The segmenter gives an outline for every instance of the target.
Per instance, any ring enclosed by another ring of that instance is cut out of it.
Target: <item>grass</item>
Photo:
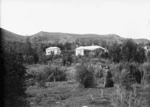
[[[92,106],[94,105],[94,102],[93,104],[90,96],[92,95],[96,98],[101,96],[101,91],[100,89],[92,88],[86,89],[80,88],[78,87],[78,83],[70,84],[69,84],[66,82],[54,82],[56,83],[51,82],[50,84],[52,84],[47,88],[41,88],[37,86],[32,86],[28,88],[27,92],[30,96],[28,100],[30,101],[32,105],[31,107],[41,106],[48,107],[50,106],[55,107],[60,107],[58,106],[65,107],[80,107],[85,105]],[[96,107],[95,105],[94,107]]]
[[[26,92],[29,94],[28,101],[30,101],[30,106],[33,107],[41,106],[44,107],[80,107],[84,106],[91,107],[115,107],[114,104],[117,104],[117,101],[120,102],[118,101],[123,102],[124,100],[128,100],[129,99],[124,99],[121,101],[120,98],[118,99],[117,100],[118,96],[116,95],[120,95],[117,90],[116,87],[110,88],[100,89],[102,88],[86,88],[88,89],[78,87],[78,83],[69,84],[66,82],[50,82],[48,87],[46,88],[39,87],[35,85],[35,86],[29,86]],[[137,89],[138,93],[138,94],[136,95],[141,96],[137,99],[141,102],[137,105],[139,106],[131,106],[134,107],[148,107],[150,103],[150,97],[148,89],[144,89],[141,85],[140,88]],[[103,89],[103,96],[101,96],[102,91]],[[124,107],[123,105],[121,106],[117,106],[120,107]],[[127,96],[127,91],[126,94]],[[125,106],[128,107],[130,106]]]

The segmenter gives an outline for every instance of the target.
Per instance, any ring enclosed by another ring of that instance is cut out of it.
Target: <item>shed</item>
[[[60,48],[56,47],[48,47],[50,48],[46,48],[46,55],[51,55],[53,53],[55,55],[60,55],[61,53],[61,52]]]

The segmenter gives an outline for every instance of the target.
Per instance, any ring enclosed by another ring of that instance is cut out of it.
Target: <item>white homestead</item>
[[[61,52],[60,48],[56,47],[50,47],[46,49],[46,55],[52,55],[50,54],[54,53],[54,55],[60,55]]]
[[[83,56],[84,55],[84,51],[87,50],[88,50],[92,51],[97,49],[101,49],[105,51],[106,51],[106,49],[100,46],[94,45],[92,46],[81,46],[75,49],[75,54],[76,56],[80,55]]]

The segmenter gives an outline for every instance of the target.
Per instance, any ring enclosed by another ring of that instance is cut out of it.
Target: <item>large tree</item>
[[[112,61],[116,62],[120,62],[122,59],[121,49],[121,45],[120,45],[116,43],[113,44],[113,45],[109,47],[109,57]]]
[[[16,52],[14,45],[15,47],[15,45],[6,42],[2,44],[4,45],[3,51],[4,55],[3,53],[4,63],[4,103],[5,107],[20,107],[25,104],[25,89],[26,91],[25,82],[25,73],[26,69],[23,64],[23,61],[22,54],[18,52]]]
[[[121,52],[123,59],[123,61],[131,62],[135,62],[142,63],[144,62],[146,58],[144,49],[141,47],[131,39],[127,39],[126,42],[125,40],[122,46],[122,51]]]
[[[128,39],[126,40],[121,44],[114,43],[113,45],[109,47],[109,57],[112,61],[117,62],[123,61],[128,62],[135,62],[142,63],[146,60],[145,51],[141,46],[136,43],[131,39]]]

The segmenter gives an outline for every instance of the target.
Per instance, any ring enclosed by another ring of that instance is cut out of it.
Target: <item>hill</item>
[[[120,37],[119,35],[113,34],[100,35],[96,34],[76,34],[68,33],[52,32],[47,32],[41,31],[33,35],[28,36],[30,38],[31,42],[44,43],[50,42],[53,43],[61,43],[72,42],[70,43],[77,41],[75,42],[82,43],[94,41],[95,42],[100,42],[107,41],[107,43],[111,43],[118,42],[116,43],[121,43],[127,38]],[[25,40],[27,36],[26,36],[19,35],[9,31],[2,28],[0,28],[1,30],[2,38],[3,36],[4,40],[12,41],[16,41],[21,42],[25,41]],[[145,43],[150,42],[150,40],[146,39],[133,39],[135,42],[140,43]]]
[[[42,31],[38,33],[30,36],[32,42],[57,42],[61,43],[70,42],[76,42],[74,41],[83,42],[98,41],[104,41],[104,40],[108,42],[114,42],[118,41],[116,42],[120,43],[125,39],[115,34],[102,35],[92,34],[75,34],[67,33],[51,32],[44,32]]]
[[[142,39],[135,39],[133,40],[137,43],[146,43],[150,42],[150,40],[141,38]]]
[[[128,38],[119,37],[121,36],[114,34],[97,35],[99,34],[76,34],[68,33],[52,32],[46,32],[42,31],[40,32],[39,32],[35,34],[30,36],[31,41],[34,42],[49,42],[53,43],[57,42],[61,43],[70,42],[88,42],[93,41],[100,42],[107,41],[109,43],[115,43],[113,42],[121,43],[126,39]],[[142,38],[140,39],[132,39],[137,43],[142,43],[147,44],[145,43],[150,42],[150,40]]]
[[[23,42],[25,40],[26,36],[19,35],[9,31],[2,28],[0,28],[1,32],[1,35],[4,40],[10,41],[14,41]]]

